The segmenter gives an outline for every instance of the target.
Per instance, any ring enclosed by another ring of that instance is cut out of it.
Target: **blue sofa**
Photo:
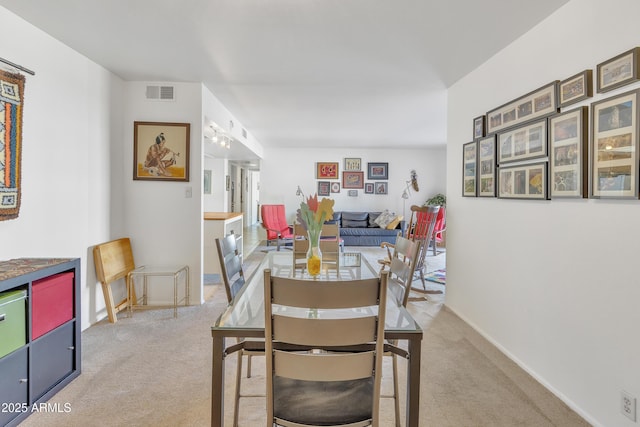
[[[380,228],[375,222],[376,219],[382,212],[360,212],[334,211],[333,222],[337,222],[340,227],[340,236],[344,241],[344,246],[380,246],[381,242],[395,243],[398,233],[404,234],[406,225],[404,220],[400,221],[395,229]]]

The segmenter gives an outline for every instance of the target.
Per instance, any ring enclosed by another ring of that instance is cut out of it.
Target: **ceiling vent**
[[[174,86],[146,86],[146,98],[150,100],[167,101],[175,101],[174,92]]]

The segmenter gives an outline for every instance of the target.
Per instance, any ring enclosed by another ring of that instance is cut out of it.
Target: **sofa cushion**
[[[382,212],[369,212],[369,222],[368,226],[371,227],[379,227],[379,225],[375,222],[378,217],[381,213]]]
[[[342,228],[357,228],[362,227],[366,228],[368,225],[368,212],[342,212]]]
[[[375,223],[381,228],[387,228],[387,227],[390,223],[396,219],[397,215],[395,215],[395,213],[390,212],[387,210],[385,210],[376,218]]]

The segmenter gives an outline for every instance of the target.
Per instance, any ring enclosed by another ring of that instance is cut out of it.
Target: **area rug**
[[[425,280],[437,283],[444,285],[446,284],[446,270],[444,269],[440,269],[442,270],[438,270],[431,272],[427,273],[425,276]]]

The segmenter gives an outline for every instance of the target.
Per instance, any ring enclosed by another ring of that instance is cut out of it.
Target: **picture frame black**
[[[557,93],[559,80],[555,80],[531,92],[486,113],[486,135],[506,130],[533,120],[549,116],[558,112],[558,98]]]
[[[591,103],[591,137],[589,149],[591,162],[589,166],[590,170],[589,198],[638,199],[638,181],[639,163],[638,159],[640,111],[638,105],[640,94],[640,88]]]
[[[327,181],[318,181],[318,185],[317,194],[319,196],[330,196],[330,194],[331,182]]]
[[[568,78],[560,82],[558,87],[559,107],[565,107],[571,105],[593,96],[593,73],[591,69],[587,69]]]
[[[364,192],[366,194],[374,194],[374,183],[365,183]]]
[[[548,156],[548,127],[547,118],[541,119],[518,126],[497,134],[497,162],[499,165],[542,157]]]
[[[463,144],[463,184],[462,195],[465,197],[477,197],[477,141],[474,141]]]
[[[509,199],[548,200],[548,161],[502,166],[498,167],[498,198]]]
[[[551,199],[562,198],[588,198],[588,107],[584,106],[549,117],[549,190]]]
[[[477,160],[478,168],[477,177],[478,175],[477,192],[478,197],[495,197],[496,193],[496,135],[494,134],[487,137],[481,138],[478,141],[478,158]]]
[[[601,63],[597,64],[597,93],[603,93],[621,87],[639,79],[640,78],[638,74],[640,57],[640,47],[635,47]]]
[[[388,173],[389,163],[372,162],[367,163],[367,180],[388,180]]]
[[[481,138],[485,136],[485,131],[486,127],[485,124],[486,122],[485,117],[487,117],[483,115],[473,119],[473,137],[474,139]]]
[[[386,182],[376,182],[375,184],[374,182],[375,191],[374,189],[375,194],[380,194],[384,195],[388,194],[388,183]]]

